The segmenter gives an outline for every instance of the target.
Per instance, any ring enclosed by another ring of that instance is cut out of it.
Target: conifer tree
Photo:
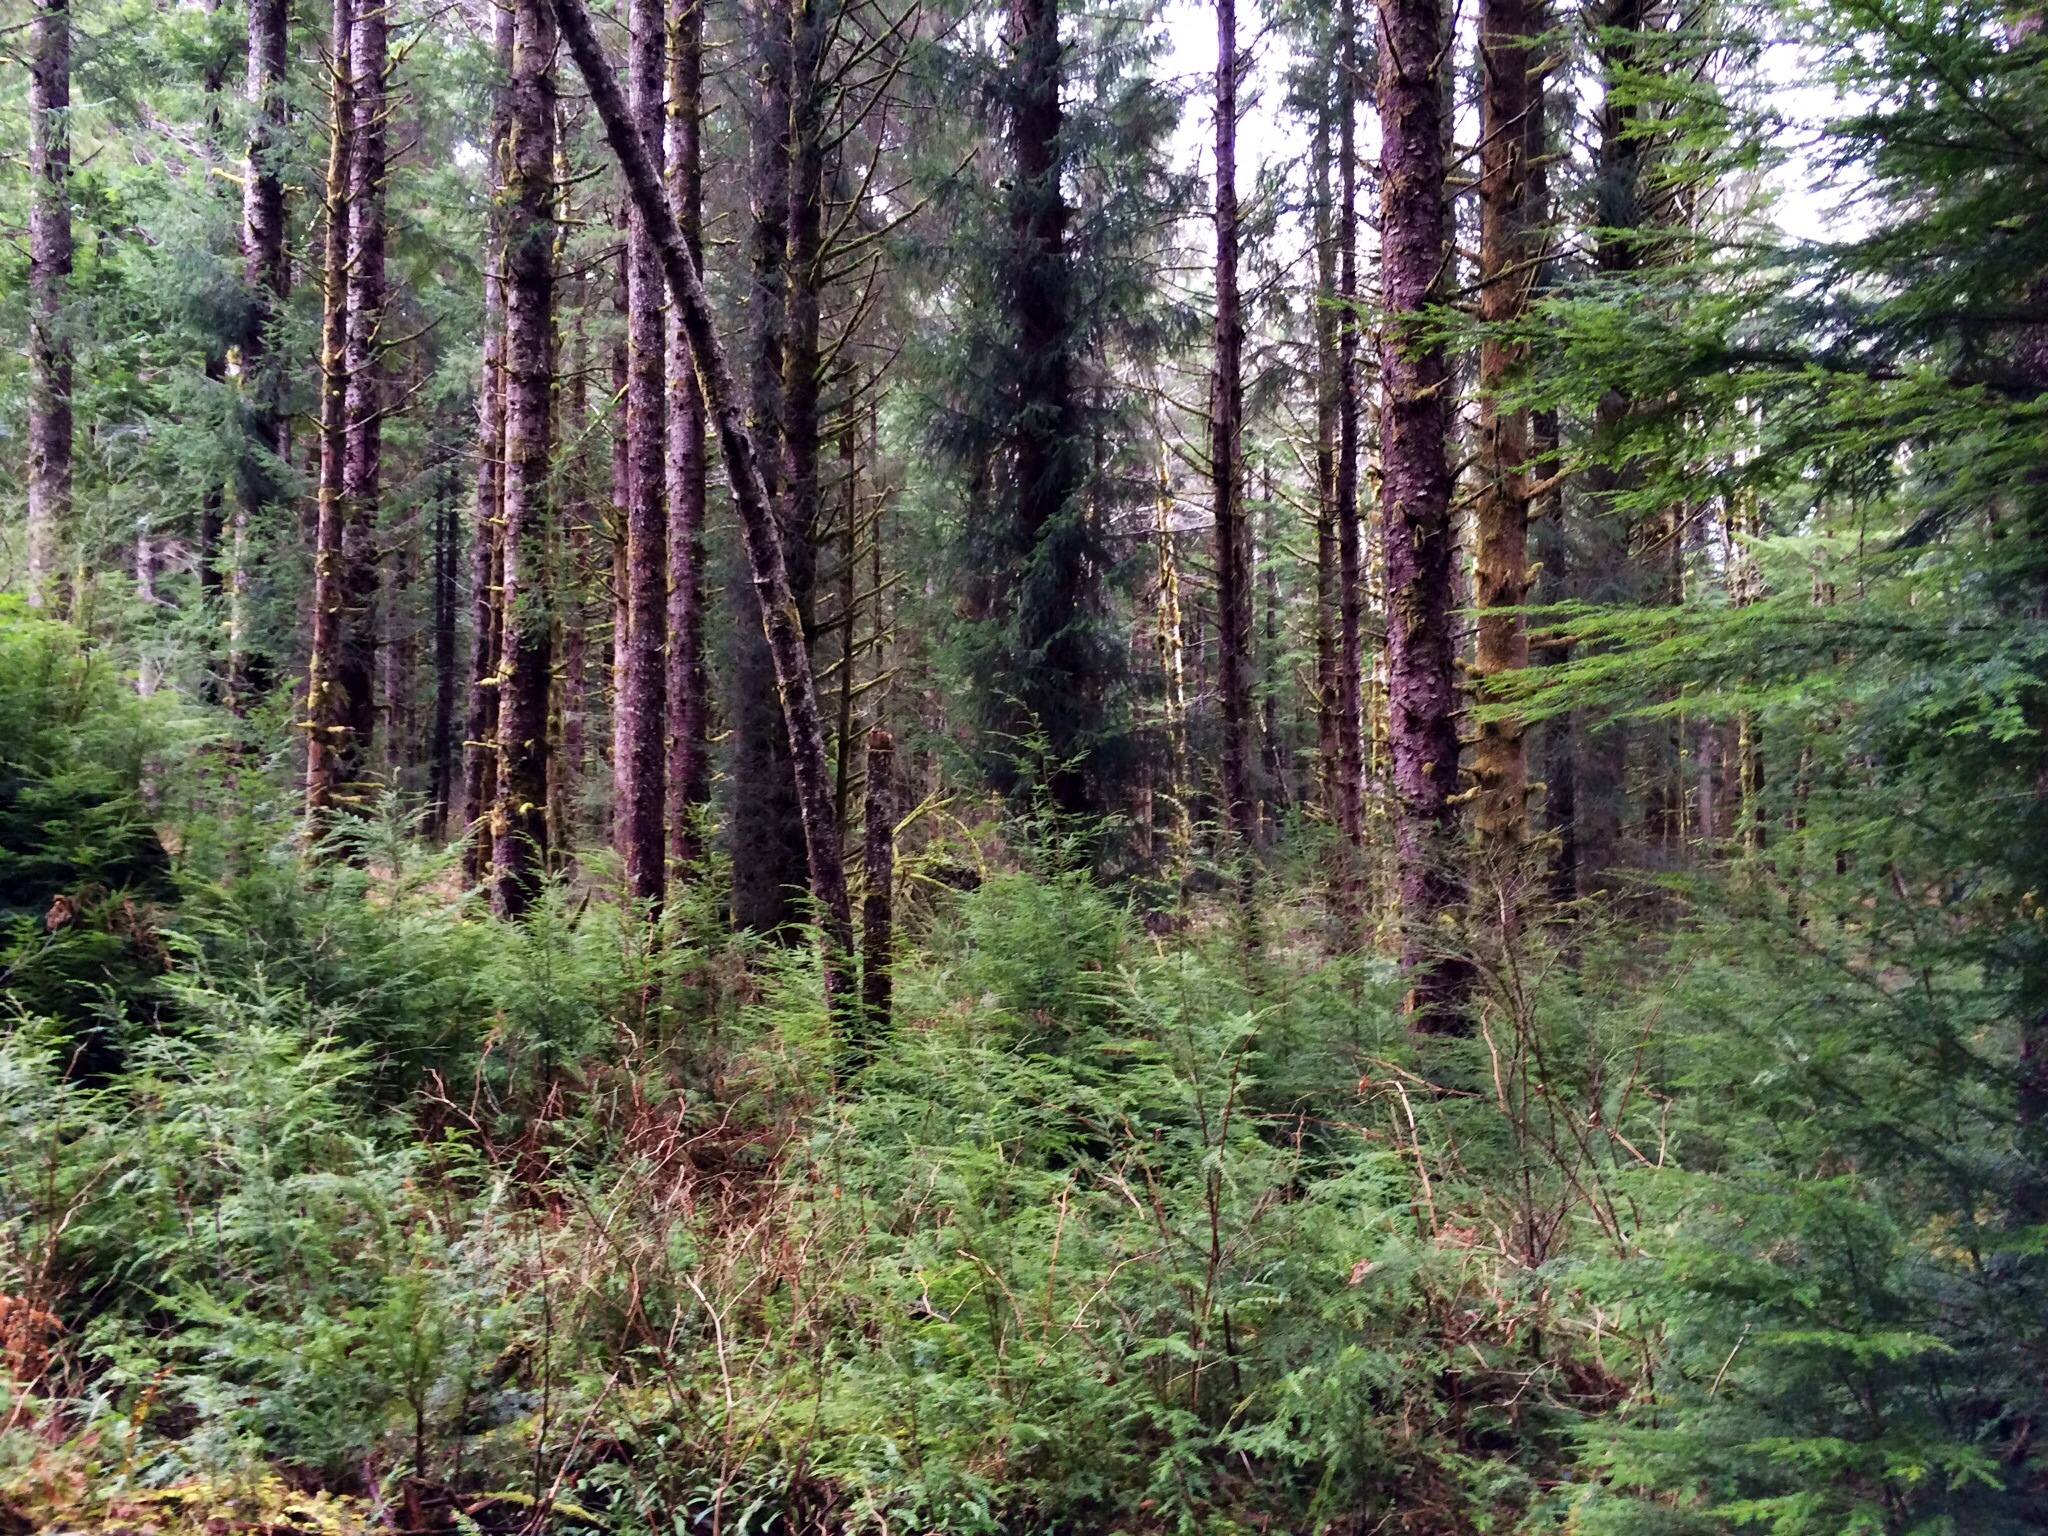
[[[30,224],[30,387],[27,514],[27,600],[32,607],[52,607],[58,546],[71,512],[73,351],[65,308],[73,256],[70,179],[71,23],[69,0],[38,0],[31,28],[29,128]]]

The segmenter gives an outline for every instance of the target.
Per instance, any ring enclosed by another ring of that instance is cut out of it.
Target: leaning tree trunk
[[[668,511],[668,623],[666,764],[669,855],[678,873],[694,870],[702,862],[701,815],[709,796],[708,703],[704,648],[703,578],[706,477],[704,404],[679,306],[673,306],[669,317],[667,375],[670,382],[666,448]],[[701,153],[703,0],[672,0],[670,15],[667,191],[688,252],[701,265]]]
[[[1252,625],[1248,557],[1250,540],[1244,514],[1239,457],[1242,403],[1241,363],[1242,327],[1238,287],[1238,217],[1235,176],[1237,50],[1234,0],[1216,0],[1218,55],[1215,77],[1215,268],[1216,302],[1210,406],[1210,470],[1212,487],[1219,624],[1219,685],[1223,732],[1223,822],[1230,836],[1241,844],[1252,837],[1256,826],[1250,767],[1251,706],[1249,669]]]
[[[347,512],[343,490],[345,428],[349,215],[349,181],[353,157],[353,8],[351,0],[332,0],[329,148],[323,196],[324,233],[317,504],[314,556],[313,619],[306,702],[308,730],[306,790],[309,834],[316,840],[330,830],[337,800],[346,791],[349,758],[341,676],[346,622],[343,535]]]
[[[251,525],[278,495],[278,456],[282,447],[282,368],[273,345],[289,291],[284,170],[288,100],[284,89],[289,60],[288,0],[250,0],[247,21],[246,94],[252,117],[244,172],[242,246],[245,286],[250,302],[247,325],[240,339],[241,368],[248,404],[248,431],[256,452],[242,468],[232,535],[229,616],[228,701],[238,715],[249,707],[250,661],[247,651],[247,560]]]
[[[1506,329],[1521,319],[1534,275],[1528,157],[1534,8],[1525,0],[1482,0],[1479,17],[1481,88],[1479,313],[1488,327]],[[1475,590],[1478,618],[1475,669],[1482,692],[1489,681],[1528,666],[1528,632],[1518,611],[1527,595],[1529,413],[1504,403],[1500,396],[1527,357],[1527,347],[1490,329],[1481,344],[1479,363],[1479,472]],[[1482,850],[1496,862],[1528,840],[1526,748],[1521,720],[1503,716],[1480,722],[1473,752],[1474,822]]]
[[[1444,346],[1426,330],[1446,263],[1447,209],[1442,62],[1446,56],[1441,0],[1384,0],[1380,7],[1378,105],[1381,122],[1380,194],[1384,328],[1380,339],[1382,510],[1387,612],[1388,715],[1396,802],[1396,858],[1412,1021],[1421,1031],[1458,1029],[1469,976],[1466,965],[1443,953],[1439,921],[1461,902],[1460,880],[1450,864],[1459,768],[1458,695],[1454,666],[1451,492],[1447,443],[1452,416],[1451,383]]]
[[[725,468],[770,649],[796,773],[812,891],[824,925],[827,1002],[842,1023],[855,1000],[851,984],[852,925],[829,768],[811,668],[800,619],[784,565],[780,533],[746,422],[745,404],[724,353],[697,262],[664,199],[659,176],[596,37],[584,0],[553,0],[564,37],[586,83],[634,199],[657,242],[672,297],[688,329],[691,352],[710,415],[717,426]]]
[[[72,480],[72,348],[63,309],[74,257],[70,207],[70,0],[41,0],[35,11],[30,40],[30,274],[30,365],[27,513],[27,601],[32,608],[51,606],[59,539],[69,521]]]
[[[492,815],[494,907],[507,918],[523,917],[538,895],[547,849],[547,735],[552,633],[546,562],[551,442],[555,85],[555,22],[546,0],[517,0],[509,108],[506,192],[506,403],[501,664],[496,797]]]
[[[659,902],[665,887],[665,759],[668,550],[664,500],[666,405],[664,393],[663,277],[644,218],[629,208],[627,251],[627,384],[624,404],[627,442],[625,517],[628,625],[617,706],[620,715],[617,739],[623,773],[619,840],[628,892],[640,901]],[[629,54],[630,112],[651,153],[662,141],[665,18],[660,0],[629,0]]]

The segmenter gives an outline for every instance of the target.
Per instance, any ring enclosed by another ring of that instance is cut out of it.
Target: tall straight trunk
[[[289,0],[248,0],[245,86],[251,124],[245,159],[241,243],[249,314],[239,344],[248,433],[256,452],[241,468],[230,548],[228,702],[234,713],[243,713],[249,704],[250,660],[246,649],[249,527],[277,497],[277,462],[282,443],[282,370],[272,344],[289,290],[284,171],[288,102],[284,88],[289,60]]]
[[[1157,568],[1156,644],[1162,672],[1164,721],[1167,753],[1165,796],[1171,811],[1167,837],[1176,858],[1186,853],[1190,838],[1186,752],[1186,698],[1183,617],[1174,545],[1171,484],[1166,468],[1161,466],[1156,504],[1155,533]]]
[[[802,0],[750,0],[746,10],[753,69],[753,103],[748,118],[750,142],[750,285],[747,298],[750,397],[749,426],[770,501],[778,516],[785,571],[808,645],[812,561],[786,470],[790,463],[785,432],[788,327],[791,295],[789,242],[791,206],[792,9]],[[806,860],[789,746],[773,689],[774,662],[737,571],[727,582],[735,629],[730,673],[732,906],[735,922],[758,933],[795,936]]]
[[[1380,196],[1384,322],[1380,340],[1382,516],[1387,624],[1388,721],[1393,771],[1397,878],[1404,929],[1403,960],[1411,974],[1410,1015],[1419,1030],[1457,1029],[1469,978],[1465,965],[1439,952],[1438,920],[1460,904],[1460,880],[1450,864],[1459,768],[1458,695],[1454,670],[1451,493],[1447,443],[1452,416],[1451,382],[1443,345],[1426,334],[1426,312],[1438,299],[1447,235],[1442,62],[1447,55],[1441,0],[1383,0],[1379,13]]]
[[[1215,271],[1216,301],[1210,405],[1210,468],[1214,516],[1219,624],[1219,700],[1223,731],[1223,822],[1230,835],[1241,842],[1256,834],[1256,811],[1252,795],[1250,654],[1252,625],[1249,560],[1250,544],[1239,459],[1242,405],[1241,357],[1242,329],[1238,287],[1238,215],[1235,182],[1237,45],[1235,0],[1216,0],[1218,55],[1215,76]]]
[[[350,0],[333,0],[330,38],[329,149],[325,180],[318,480],[314,559],[314,599],[307,695],[308,747],[306,787],[309,832],[317,839],[330,830],[337,800],[347,793],[353,759],[344,681],[348,580],[344,565],[344,533],[348,512],[343,487],[347,387],[346,346],[353,119],[353,6]]]
[[[862,912],[862,1004],[870,1043],[880,1038],[890,1026],[892,1001],[894,828],[899,811],[893,738],[879,723],[867,732],[866,743],[863,861],[864,889]]]
[[[1317,290],[1314,324],[1316,351],[1316,578],[1313,638],[1316,682],[1317,784],[1321,808],[1333,819],[1340,817],[1341,752],[1339,735],[1338,632],[1339,553],[1338,546],[1338,289],[1336,225],[1332,206],[1330,124],[1327,106],[1315,127],[1311,169]]]
[[[1529,176],[1530,113],[1541,105],[1531,80],[1535,8],[1526,0],[1483,0],[1479,15],[1481,89],[1479,313],[1488,326],[1508,327],[1521,319],[1534,276]],[[1481,343],[1479,363],[1479,445],[1481,482],[1476,521],[1475,598],[1479,611],[1475,671],[1483,690],[1488,681],[1527,666],[1529,653],[1526,625],[1516,611],[1527,599],[1529,417],[1526,409],[1505,406],[1500,397],[1528,356],[1526,346],[1489,334]],[[1522,723],[1511,717],[1481,721],[1473,751],[1474,823],[1482,848],[1497,856],[1524,843],[1528,837],[1526,748]]]
[[[661,270],[644,218],[629,208],[626,270],[628,299],[625,415],[627,466],[625,514],[628,627],[617,703],[621,782],[619,843],[628,891],[640,901],[659,902],[665,885],[665,759],[668,550],[664,452],[667,420]],[[666,23],[661,0],[629,0],[629,104],[636,126],[653,153],[663,141],[664,46]]]
[[[1337,791],[1339,827],[1350,850],[1363,844],[1364,747],[1361,731],[1363,569],[1359,505],[1360,405],[1357,252],[1357,169],[1356,123],[1359,67],[1354,3],[1345,0],[1340,27],[1338,69],[1339,119],[1337,241],[1339,303],[1337,346],[1337,455],[1335,477],[1339,626],[1337,656],[1336,699],[1339,764]],[[1355,902],[1356,857],[1346,850],[1340,902],[1349,910]]]
[[[1595,242],[1594,266],[1609,278],[1635,270],[1641,260],[1636,236],[1644,223],[1641,195],[1644,145],[1638,129],[1640,113],[1629,78],[1634,65],[1634,36],[1645,26],[1645,0],[1609,0],[1598,18],[1601,28],[1598,52],[1603,84],[1594,161]],[[1584,730],[1577,755],[1577,879],[1581,894],[1600,886],[1621,853],[1630,731],[1626,722],[1605,721]],[[1588,513],[1581,542],[1583,557],[1575,596],[1592,603],[1626,602],[1637,596],[1629,559],[1630,531],[1619,498],[1633,477],[1627,467],[1598,461],[1587,470]],[[1607,390],[1598,401],[1594,411],[1596,434],[1609,437],[1620,430],[1631,404],[1616,390]]]
[[[671,306],[668,330],[669,415],[666,440],[668,515],[668,653],[666,754],[668,851],[678,872],[693,869],[702,862],[701,815],[709,796],[708,683],[704,661],[703,534],[706,500],[706,454],[704,405],[679,304]],[[670,0],[667,191],[688,252],[701,265],[702,158],[701,153],[703,0]]]
[[[556,123],[555,22],[546,0],[517,0],[510,94],[506,191],[506,410],[503,578],[503,633],[496,797],[492,818],[495,908],[504,916],[518,918],[531,909],[547,856],[547,740],[552,624],[546,571],[551,443],[554,140]]]
[[[73,260],[70,202],[70,0],[38,0],[30,40],[30,297],[29,473],[27,495],[27,601],[33,609],[52,605],[58,541],[70,518],[72,479],[72,392],[73,352],[64,310]]]
[[[853,1000],[851,912],[815,685],[800,619],[785,567],[779,529],[746,421],[744,404],[720,342],[698,261],[686,244],[663,195],[659,175],[643,141],[634,132],[630,113],[596,36],[584,0],[554,0],[565,39],[590,92],[635,201],[656,238],[671,296],[687,324],[692,355],[710,415],[717,426],[727,479],[739,518],[795,767],[812,894],[824,925],[824,970],[828,1005],[843,1024]]]
[[[1010,322],[1020,376],[1013,387],[1018,408],[1011,430],[1018,541],[1034,569],[1018,594],[1017,655],[1029,659],[1018,690],[1032,715],[1031,728],[1044,730],[1055,764],[1088,754],[1091,711],[1085,701],[1094,668],[1083,639],[1093,576],[1086,554],[1086,512],[1078,503],[1082,474],[1070,331],[1074,305],[1066,236],[1069,216],[1062,185],[1062,52],[1059,0],[1007,0],[1011,56]],[[1093,799],[1085,773],[1061,767],[1051,774],[1050,794],[1063,812],[1086,813]]]
[[[333,721],[341,727],[337,781],[358,804],[365,798],[376,710],[374,677],[378,634],[377,604],[380,570],[377,529],[381,491],[382,421],[381,331],[385,302],[385,187],[388,102],[387,89],[389,0],[360,0],[352,20],[350,168],[347,183],[348,220],[341,503],[340,643],[334,673]]]
[[[839,534],[838,617],[839,652],[836,663],[838,671],[837,729],[835,735],[835,811],[843,828],[846,823],[852,772],[852,740],[858,652],[858,606],[859,479],[855,442],[855,415],[849,408],[844,418],[840,434],[839,462],[844,506]]]
[[[573,826],[582,796],[581,781],[587,758],[588,630],[587,578],[590,562],[592,513],[587,455],[579,449],[560,475],[565,497],[562,520],[566,532],[565,599],[562,605],[561,730],[554,779],[560,790],[553,796],[562,819]],[[579,276],[568,301],[575,315],[570,354],[561,387],[562,421],[560,435],[564,444],[583,444],[588,427],[588,385],[589,351],[586,325],[588,282]],[[573,221],[564,196],[564,231]]]
[[[1258,668],[1261,678],[1260,716],[1266,780],[1265,817],[1275,831],[1292,803],[1291,757],[1279,717],[1279,685],[1281,674],[1281,601],[1278,566],[1277,509],[1271,464],[1265,468],[1262,501],[1262,536],[1254,550],[1250,575],[1260,591],[1263,611],[1262,649]]]
[[[612,419],[607,529],[610,535],[612,612],[610,672],[612,801],[611,844],[622,860],[629,822],[623,811],[628,795],[630,751],[626,730],[628,718],[623,703],[627,689],[626,670],[630,656],[631,594],[627,516],[631,490],[631,444],[622,419],[629,386],[629,352],[623,336],[623,322],[628,310],[625,259],[622,251],[614,302],[622,322],[620,338],[614,344],[610,364]]]
[[[471,648],[463,762],[462,816],[468,828],[462,863],[466,885],[480,885],[491,860],[488,818],[494,800],[501,633],[502,557],[502,499],[504,475],[504,228],[495,211],[487,227],[483,280],[482,366],[479,381],[473,542],[471,549]],[[509,122],[509,81],[515,28],[509,7],[495,10],[494,63],[487,183],[495,210],[502,181]]]
[[[457,668],[458,549],[459,525],[452,489],[434,510],[433,641],[436,691],[432,726],[430,791],[431,831],[436,843],[447,840],[454,791],[456,746],[454,732]]]

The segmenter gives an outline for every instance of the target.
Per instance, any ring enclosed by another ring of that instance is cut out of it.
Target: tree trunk
[[[537,895],[547,855],[547,737],[551,650],[551,621],[546,562],[551,444],[554,135],[556,122],[555,25],[547,0],[517,0],[507,148],[506,345],[506,419],[503,578],[503,633],[496,797],[492,819],[495,908],[515,920],[527,913]]]
[[[1363,571],[1358,486],[1360,448],[1359,320],[1357,310],[1357,167],[1356,126],[1359,65],[1354,4],[1345,0],[1340,31],[1338,67],[1339,121],[1337,239],[1339,307],[1337,340],[1337,456],[1335,477],[1339,623],[1336,689],[1337,730],[1339,750],[1338,821],[1345,843],[1339,902],[1349,917],[1357,903],[1357,850],[1363,843],[1364,746],[1361,732]]]
[[[452,489],[434,510],[433,623],[434,670],[436,686],[432,727],[429,801],[431,837],[437,842],[445,842],[449,830],[455,775],[454,723],[457,673],[457,551],[459,527]]]
[[[679,304],[669,316],[667,374],[670,383],[666,449],[669,578],[666,764],[669,855],[678,872],[694,870],[702,862],[701,815],[709,797],[708,684],[704,662],[703,570],[706,475],[704,405]],[[668,192],[688,253],[701,264],[701,99],[703,0],[672,0],[669,54]]]
[[[1242,330],[1238,288],[1238,239],[1235,170],[1237,49],[1235,0],[1216,0],[1218,55],[1215,76],[1215,267],[1216,301],[1210,405],[1210,458],[1216,554],[1219,627],[1219,700],[1223,731],[1223,822],[1227,833],[1241,844],[1256,835],[1256,812],[1252,794],[1250,657],[1252,628],[1248,528],[1244,513],[1239,458],[1242,404],[1241,358]]]
[[[811,557],[788,471],[790,445],[785,435],[787,347],[792,291],[789,239],[791,209],[792,12],[803,0],[749,0],[746,13],[753,59],[754,102],[748,120],[750,138],[751,276],[747,307],[750,384],[749,426],[769,500],[777,515],[786,572],[806,646],[809,642]],[[754,607],[737,572],[727,584],[735,625],[730,678],[732,908],[738,926],[790,939],[797,933],[806,856],[788,739],[773,690],[774,663],[765,635],[753,621]]]
[[[248,434],[256,451],[242,467],[230,540],[228,703],[237,715],[245,712],[250,701],[250,659],[247,653],[248,534],[251,525],[277,497],[282,439],[282,366],[273,341],[289,292],[284,171],[288,101],[284,88],[289,61],[289,8],[286,0],[249,0],[247,23],[246,94],[252,117],[244,173],[242,247],[249,316],[239,342]]]
[[[1528,172],[1529,116],[1541,100],[1530,88],[1535,9],[1524,0],[1483,0],[1479,16],[1481,89],[1479,314],[1487,326],[1509,327],[1521,318],[1535,273]],[[1527,347],[1489,334],[1481,343],[1479,365],[1479,445],[1481,484],[1478,501],[1475,591],[1478,618],[1475,669],[1483,691],[1488,680],[1528,666],[1526,627],[1519,614],[1488,611],[1521,608],[1527,597],[1529,420],[1527,410],[1504,407],[1499,395],[1526,361]],[[1482,849],[1496,859],[1524,843],[1528,837],[1526,749],[1521,721],[1505,717],[1481,722],[1473,751],[1474,821]]]
[[[894,828],[899,813],[893,740],[886,728],[876,724],[866,737],[862,936],[862,1000],[870,1048],[886,1034],[892,1018]]]
[[[853,999],[849,973],[852,953],[851,914],[814,682],[800,620],[783,561],[780,532],[747,426],[739,391],[719,340],[700,270],[663,197],[659,177],[643,142],[635,135],[629,111],[598,42],[583,0],[554,0],[565,37],[624,170],[631,194],[655,235],[672,297],[687,324],[692,355],[709,412],[717,426],[728,482],[739,517],[795,765],[812,892],[824,923],[826,999],[842,1022]]]
[[[1447,56],[1441,0],[1384,0],[1379,12],[1380,193],[1384,327],[1380,338],[1382,515],[1387,621],[1388,714],[1395,795],[1396,860],[1404,938],[1403,959],[1413,979],[1409,1002],[1414,1027],[1426,1031],[1460,1028],[1468,969],[1441,951],[1440,919],[1454,912],[1461,899],[1460,882],[1450,863],[1459,765],[1458,698],[1454,669],[1451,496],[1452,476],[1447,456],[1452,386],[1443,345],[1426,334],[1427,312],[1439,299],[1447,235],[1442,62]]]
[[[30,296],[29,469],[27,495],[27,600],[32,609],[53,606],[58,543],[70,520],[72,476],[72,347],[64,311],[73,257],[70,199],[70,0],[42,0],[35,9],[30,42]]]
[[[488,819],[494,800],[501,631],[502,545],[502,498],[504,475],[504,248],[502,220],[494,213],[486,232],[487,248],[483,265],[483,357],[479,382],[474,535],[471,558],[472,639],[463,763],[462,814],[468,829],[463,856],[464,883],[473,888],[482,883],[490,858]],[[508,79],[511,66],[514,25],[510,8],[495,9],[494,61],[497,81],[492,94],[487,182],[495,211],[502,181],[509,117]]]
[[[629,207],[627,267],[627,381],[624,405],[627,443],[626,530],[628,627],[618,704],[622,778],[620,843],[628,892],[639,901],[658,903],[665,885],[665,755],[668,567],[665,468],[664,338],[661,308],[663,277],[644,219]],[[664,21],[661,0],[629,0],[629,105],[636,125],[651,154],[663,143]]]
[[[348,511],[342,489],[348,377],[345,363],[353,123],[353,8],[351,0],[333,0],[330,40],[330,143],[325,177],[319,459],[315,540],[313,619],[306,702],[308,729],[306,792],[309,834],[317,840],[330,831],[337,801],[347,792],[353,758],[344,694],[347,574],[344,569],[344,532]]]
[[[1329,114],[1326,107],[1315,128],[1311,165],[1317,293],[1313,319],[1317,362],[1316,513],[1316,602],[1313,633],[1316,683],[1317,787],[1324,813],[1340,820],[1341,749],[1339,731],[1338,630],[1339,581],[1337,460],[1339,427],[1337,237],[1332,202]]]

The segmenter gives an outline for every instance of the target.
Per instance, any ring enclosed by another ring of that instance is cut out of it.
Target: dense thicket
[[[0,1073],[0,1528],[91,1531],[1852,1533],[2031,1532],[2048,1512],[2048,29],[2035,9],[1889,2],[1129,6],[1122,0],[521,0],[144,3],[10,0],[0,199]]]

